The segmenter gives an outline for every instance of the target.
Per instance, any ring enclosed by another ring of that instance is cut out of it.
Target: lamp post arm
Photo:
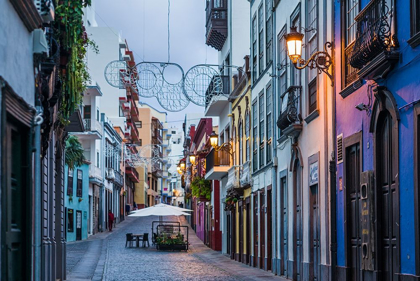
[[[329,69],[333,64],[333,60],[331,56],[328,52],[327,49],[332,49],[332,43],[330,42],[326,42],[324,46],[324,51],[320,51],[316,52],[307,60],[305,60],[301,58],[294,64],[295,68],[301,70],[309,66],[312,69],[316,68],[317,70],[320,75],[322,71],[323,72],[329,77],[333,85],[334,81],[332,74],[329,73]]]

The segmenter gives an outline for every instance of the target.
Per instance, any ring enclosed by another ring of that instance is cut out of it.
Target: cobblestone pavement
[[[152,221],[156,221],[158,217],[143,217],[141,218],[129,218],[117,226],[114,232],[103,233],[93,236],[86,241],[69,243],[67,249],[67,280],[105,280],[109,281],[138,280],[172,280],[176,281],[187,280],[224,280],[228,281],[239,280],[286,280],[265,271],[247,266],[231,260],[227,257],[204,246],[191,229],[189,233],[191,247],[189,251],[174,252],[158,251],[151,245],[147,248],[125,247],[125,234],[129,232],[134,233],[148,233],[151,238],[151,227]],[[183,218],[172,217],[165,220],[180,220],[185,223]]]

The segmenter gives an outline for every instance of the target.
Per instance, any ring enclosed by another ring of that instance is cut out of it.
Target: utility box
[[[375,245],[374,212],[375,201],[374,194],[374,178],[373,171],[366,171],[361,173],[360,191],[361,199],[361,217],[362,235],[362,244],[361,255],[362,269],[372,271],[374,270],[375,249]]]

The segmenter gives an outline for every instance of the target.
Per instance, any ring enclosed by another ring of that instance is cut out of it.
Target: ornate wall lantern
[[[191,164],[194,165],[196,164],[196,156],[194,155],[190,155],[189,158]]]
[[[327,51],[327,49],[332,49],[332,42],[326,42],[324,46],[324,51],[320,51],[316,52],[307,60],[301,58],[302,54],[303,40],[304,34],[297,31],[297,27],[293,26],[290,33],[284,35],[286,41],[286,45],[289,57],[295,67],[300,70],[305,68],[308,66],[312,69],[316,68],[319,74],[323,72],[328,75],[333,84],[333,76],[328,72],[329,68],[333,65],[333,61],[331,55]]]
[[[213,131],[211,135],[210,136],[210,143],[211,145],[215,150],[216,151],[222,150],[227,152],[232,155],[233,153],[231,144],[227,142],[228,143],[223,143],[222,145],[218,146],[218,135]]]

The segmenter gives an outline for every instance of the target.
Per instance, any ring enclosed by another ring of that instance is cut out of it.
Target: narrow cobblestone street
[[[79,281],[86,280],[206,280],[286,280],[264,271],[231,260],[227,257],[206,247],[190,228],[190,251],[175,252],[157,251],[151,244],[149,248],[125,248],[125,234],[129,232],[140,233],[151,232],[151,225],[158,217],[142,217],[140,218],[128,218],[123,222],[112,232],[99,233],[85,241],[68,243],[67,248],[67,280]],[[165,220],[179,220],[185,225],[185,219],[173,217]]]

